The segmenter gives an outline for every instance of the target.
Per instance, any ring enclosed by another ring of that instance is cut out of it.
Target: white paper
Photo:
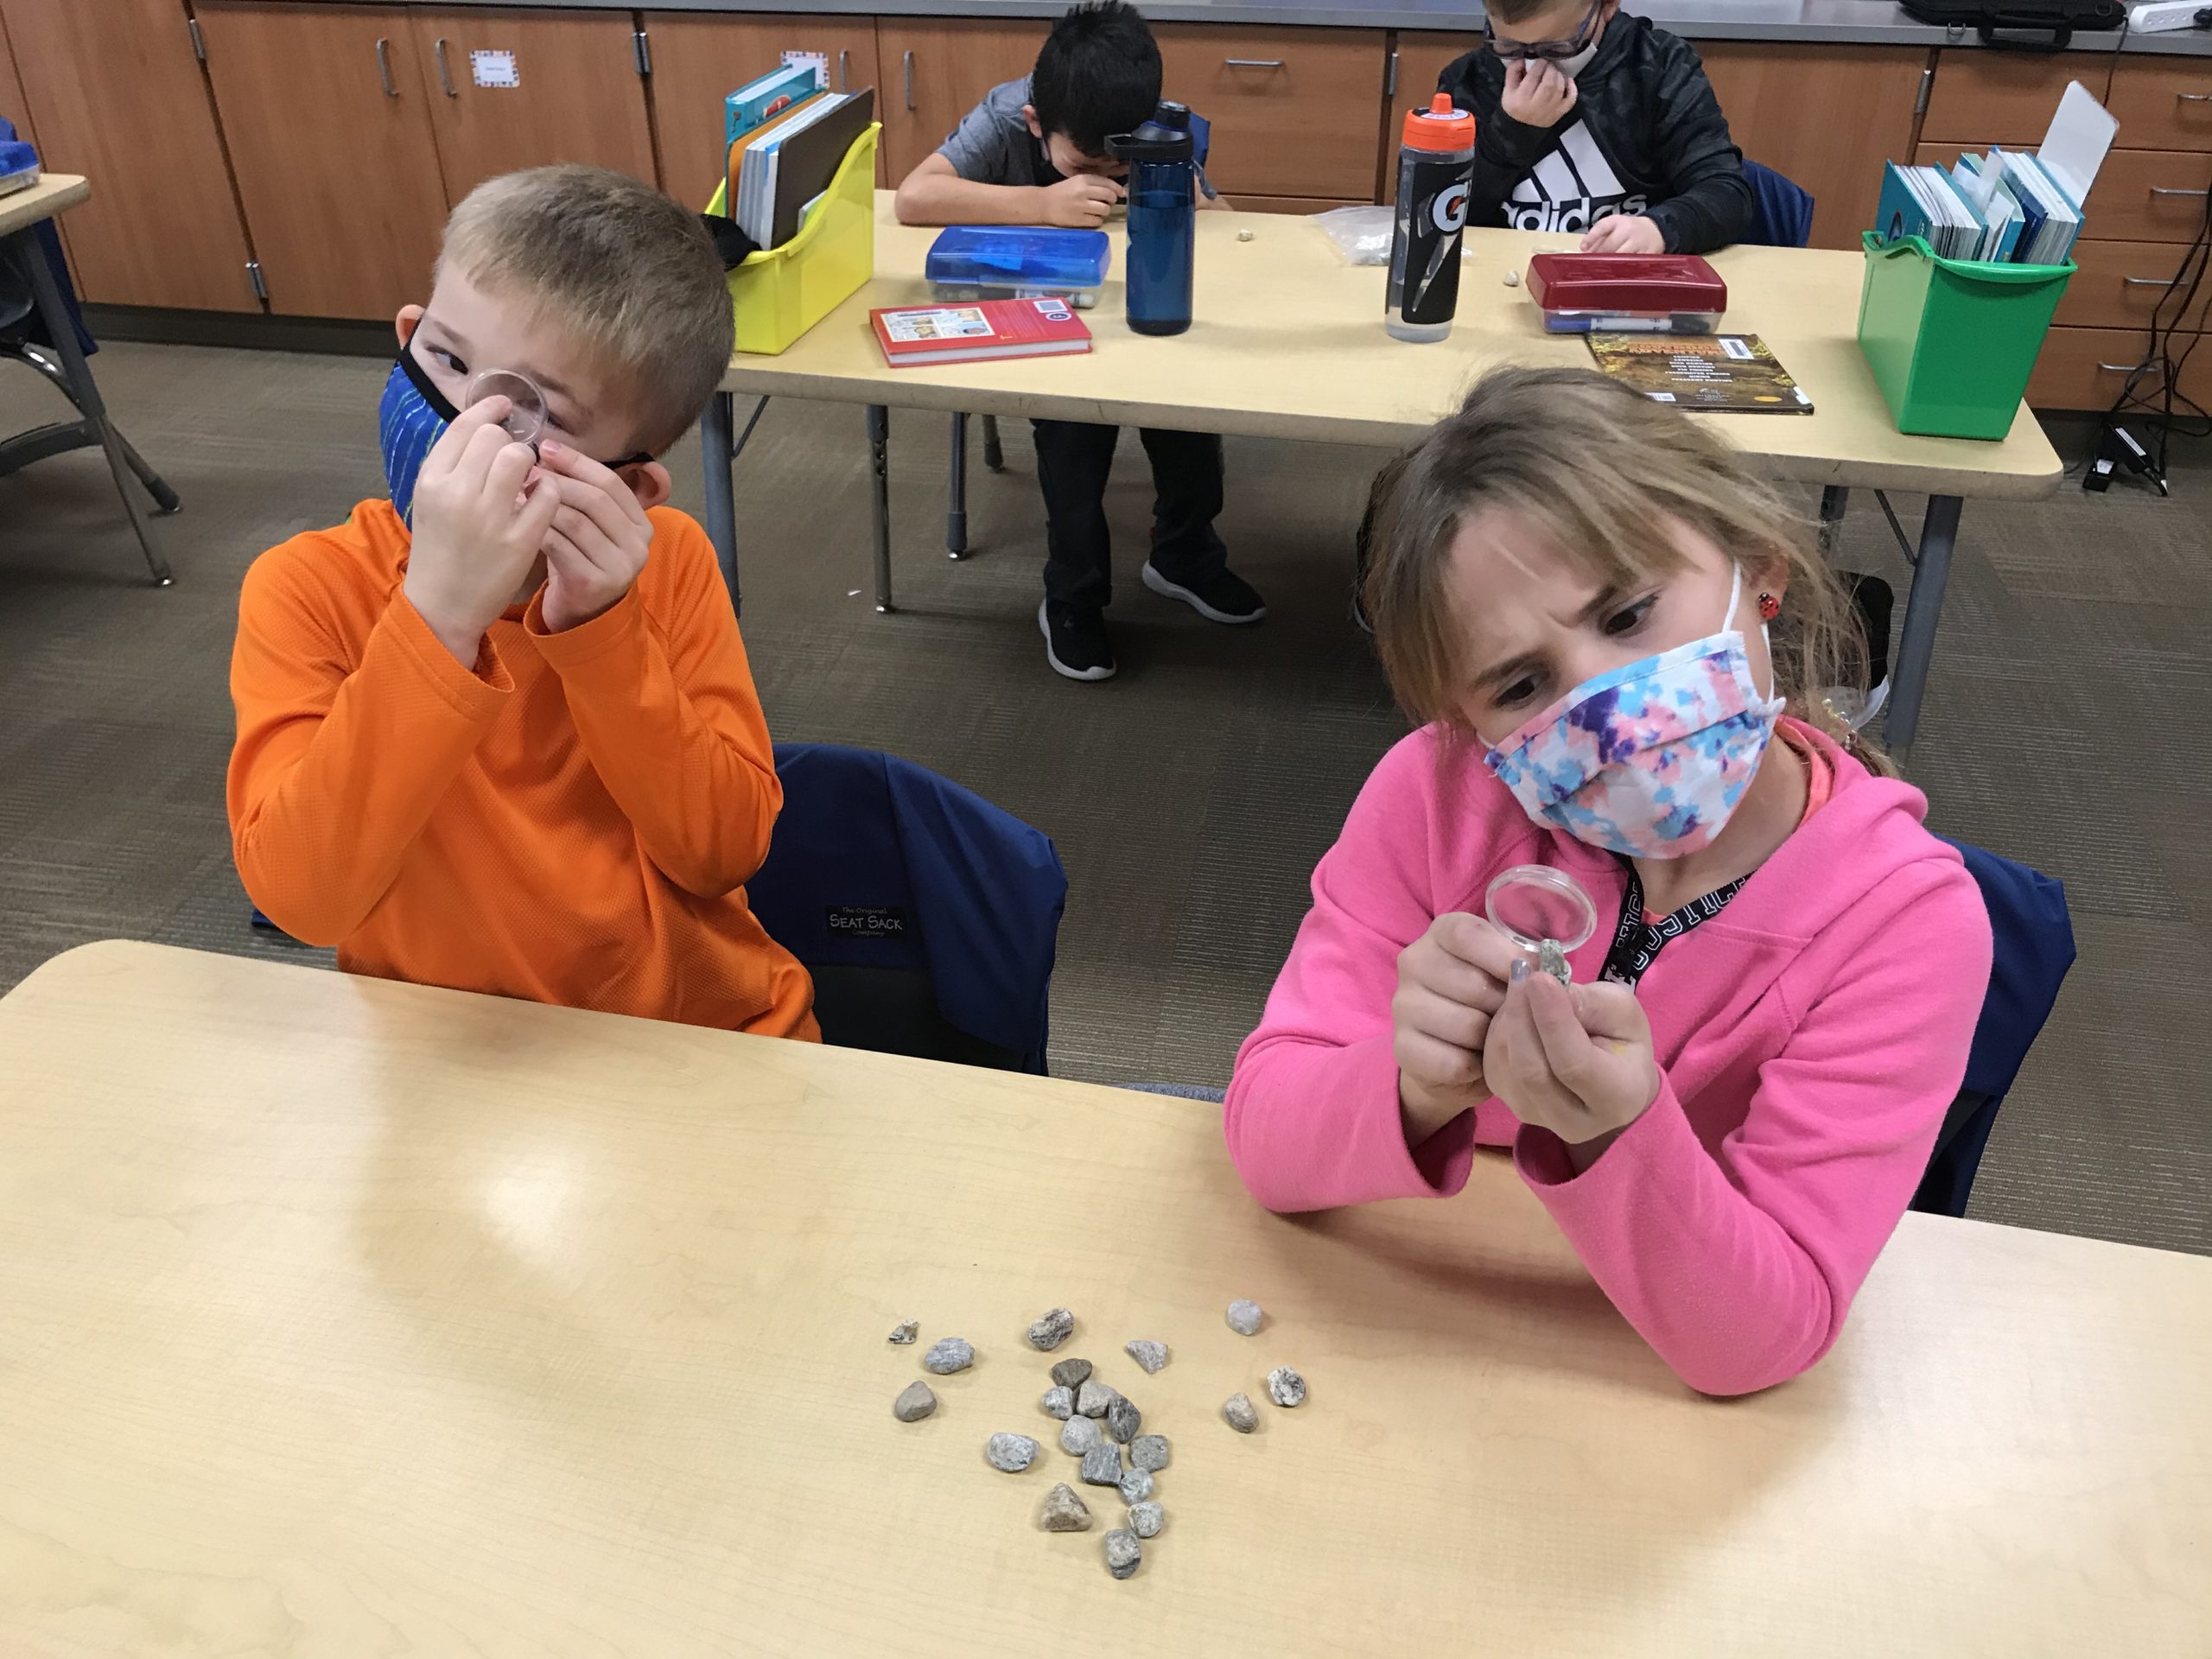
[[[2116,134],[2118,122],[2079,82],[2069,83],[2037,155],[2044,168],[2076,205],[2085,200]]]
[[[830,79],[829,56],[826,52],[797,50],[785,50],[779,55],[782,67],[811,67],[816,73],[818,87],[828,89]]]
[[[474,86],[489,89],[512,89],[519,87],[518,69],[515,53],[508,50],[475,49],[469,54]]]

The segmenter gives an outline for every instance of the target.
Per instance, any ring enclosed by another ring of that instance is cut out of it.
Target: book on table
[[[1730,334],[1689,336],[1592,333],[1586,337],[1598,367],[1651,398],[1694,410],[1785,414],[1812,414],[1813,403],[1758,335]]]
[[[890,366],[1083,353],[1091,351],[1091,333],[1064,297],[988,301],[965,305],[926,305],[874,309],[870,315],[874,332]]]

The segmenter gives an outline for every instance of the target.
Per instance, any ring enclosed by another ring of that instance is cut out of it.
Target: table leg
[[[733,474],[734,459],[733,393],[718,391],[710,397],[699,419],[706,526],[734,612],[742,615],[735,540]]]
[[[23,263],[29,270],[36,305],[68,381],[73,399],[95,429],[126,513],[156,585],[168,586],[173,579],[145,512],[137,499],[133,473],[78,343],[73,323],[64,305],[43,250],[30,230],[10,238],[23,252]]]
[[[964,413],[954,413],[951,417],[951,424],[946,543],[949,556],[957,560],[964,557],[968,550],[966,498],[966,449],[969,416]]]
[[[986,414],[982,418],[983,442],[983,457],[987,468],[995,473],[1004,469],[1004,459],[996,416]]]
[[[871,404],[866,410],[866,423],[870,448],[873,480],[874,539],[876,610],[882,614],[893,611],[890,561],[890,525],[887,476],[888,407]]]
[[[1930,496],[1923,516],[1917,559],[1900,639],[1885,730],[1886,746],[1901,762],[1908,756],[1916,735],[1962,505],[1960,497]]]
[[[1833,563],[1842,525],[1847,509],[1850,491],[1847,486],[1829,486],[1823,488],[1820,509],[1818,544],[1824,560]]]

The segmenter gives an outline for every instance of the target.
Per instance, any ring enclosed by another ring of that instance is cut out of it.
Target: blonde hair
[[[618,172],[563,163],[511,173],[479,184],[454,209],[445,228],[440,257],[487,291],[514,298],[571,335],[596,370],[608,377],[637,412],[633,447],[657,454],[677,442],[714,393],[732,353],[734,317],[721,260],[699,217],[649,187]]]
[[[1853,732],[1821,695],[1823,688],[1864,683],[1866,645],[1847,594],[1816,551],[1808,524],[1697,420],[1592,370],[1503,368],[1484,376],[1455,412],[1377,474],[1369,503],[1370,558],[1362,594],[1392,692],[1412,719],[1470,737],[1459,705],[1459,642],[1445,588],[1445,573],[1461,524],[1488,509],[1511,512],[1605,586],[1628,590],[1683,568],[1675,528],[1686,525],[1727,552],[1744,573],[1746,607],[1763,581],[1784,576],[1783,607],[1770,628],[1777,681],[1790,713],[1820,728],[1877,772],[1895,771],[1876,746]]]

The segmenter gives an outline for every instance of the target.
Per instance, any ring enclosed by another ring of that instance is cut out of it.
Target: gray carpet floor
[[[1118,681],[1077,686],[1048,672],[1035,623],[1042,526],[1026,429],[1009,425],[1006,474],[971,466],[971,559],[953,564],[942,550],[947,421],[893,415],[896,616],[872,610],[861,415],[853,408],[774,404],[741,465],[746,636],[772,728],[779,738],[848,741],[900,752],[977,790],[1053,836],[1072,880],[1053,998],[1053,1069],[1086,1079],[1223,1081],[1304,911],[1306,880],[1369,767],[1404,728],[1345,609],[1348,540],[1376,456],[1319,447],[1232,441],[1226,537],[1272,611],[1257,628],[1221,630],[1143,591],[1135,578],[1149,501],[1140,450],[1127,440],[1109,503],[1119,540]],[[2172,500],[2130,491],[1967,510],[1913,776],[1932,796],[1934,827],[2055,873],[2068,883],[2081,955],[2060,1004],[1998,1122],[1973,1208],[1988,1219],[2212,1254],[2212,454],[2180,446]],[[252,935],[229,855],[221,783],[232,731],[226,676],[238,580],[256,552],[298,529],[332,523],[381,485],[372,416],[389,359],[111,343],[94,365],[124,429],[185,499],[181,515],[159,522],[178,580],[150,588],[97,454],[69,454],[0,483],[0,990],[60,950],[105,936],[327,960]],[[1905,571],[1869,500],[1847,526],[1844,563],[1904,584]],[[59,416],[60,401],[25,371],[0,364],[0,432]],[[689,440],[677,456],[677,504],[699,510],[697,449]]]

